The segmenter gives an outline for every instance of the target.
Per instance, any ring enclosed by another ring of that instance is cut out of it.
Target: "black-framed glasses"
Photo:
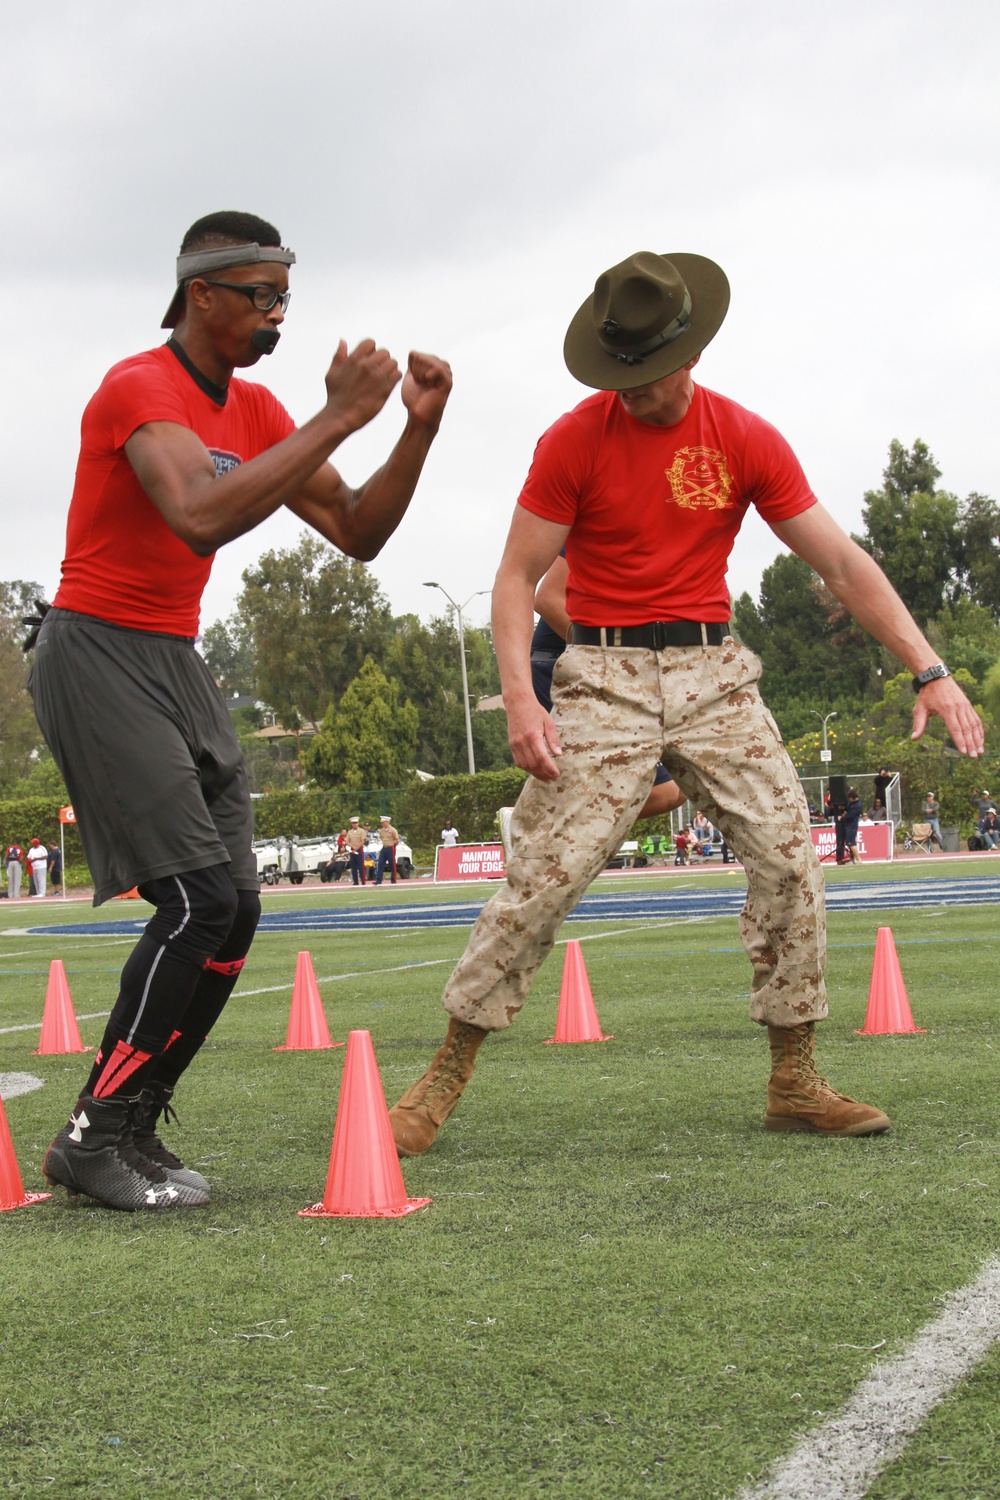
[[[291,295],[290,291],[280,292],[268,284],[232,283],[200,277],[207,284],[237,291],[247,296],[257,310],[267,313],[280,303],[282,314],[287,310]]]

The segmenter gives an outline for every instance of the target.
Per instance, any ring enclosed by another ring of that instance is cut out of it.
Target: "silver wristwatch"
[[[939,662],[918,674],[912,678],[913,689],[917,693],[930,682],[951,676],[949,669],[944,664]]]

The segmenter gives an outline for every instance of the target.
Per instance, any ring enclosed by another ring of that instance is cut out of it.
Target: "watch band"
[[[939,680],[951,676],[950,670],[943,663],[938,662],[912,678],[912,685],[915,692],[919,693],[922,688],[932,681]]]

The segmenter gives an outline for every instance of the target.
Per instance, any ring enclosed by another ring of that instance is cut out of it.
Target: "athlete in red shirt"
[[[406,511],[451,390],[450,370],[436,357],[411,352],[404,376],[389,353],[366,339],[351,354],[341,342],[327,375],[323,409],[299,430],[268,390],[233,377],[274,350],[289,298],[289,268],[295,258],[272,225],[251,215],[221,212],[199,220],[185,235],[177,267],[177,287],[162,326],[175,329],[166,345],[114,366],[85,410],[61,586],[37,636],[30,685],[40,723],[71,794],[95,887],[95,904],[135,885],[156,911],[123,969],[119,994],[83,1095],[45,1157],[48,1178],[118,1209],[160,1208],[208,1202],[208,1183],[164,1147],[156,1131],[177,1082],[218,1018],[244,963],[260,914],[249,792],[242,759],[224,703],[194,645],[202,593],[215,551],[285,505],[346,554],[366,561],[376,556]],[[344,439],[376,416],[399,381],[407,423],[387,462],[356,490],[326,461]]]
[[[727,633],[726,560],[747,507],[754,504],[781,540],[812,566],[860,623],[916,673],[915,738],[933,713],[941,714],[959,751],[977,756],[983,748],[983,726],[879,569],[817,503],[790,448],[773,428],[741,407],[693,383],[692,370],[726,315],[730,293],[724,272],[704,256],[639,253],[603,274],[570,325],[563,351],[571,373],[598,392],[552,426],[542,439],[515,512],[493,594],[493,627],[514,760],[531,774],[514,811],[506,882],[479,917],[443,997],[451,1019],[444,1047],[391,1113],[397,1148],[407,1156],[426,1149],[463,1092],[483,1037],[512,1023],[562,921],[632,823],[649,787],[649,767],[658,759],[716,825],[747,870],[748,892],[740,929],[753,969],[751,1019],[767,1027],[772,1059],[765,1124],[768,1129],[854,1136],[887,1130],[886,1114],[836,1093],[817,1073],[813,1058],[815,1021],[826,1016],[824,894],[801,785],[756,687],[761,663]],[[529,662],[535,586],[565,545],[573,642],[555,665],[551,715],[535,698]]]

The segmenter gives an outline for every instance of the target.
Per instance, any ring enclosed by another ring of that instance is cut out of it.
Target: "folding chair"
[[[932,828],[930,824],[925,822],[918,822],[913,824],[911,837],[913,847],[929,855],[932,851]]]

